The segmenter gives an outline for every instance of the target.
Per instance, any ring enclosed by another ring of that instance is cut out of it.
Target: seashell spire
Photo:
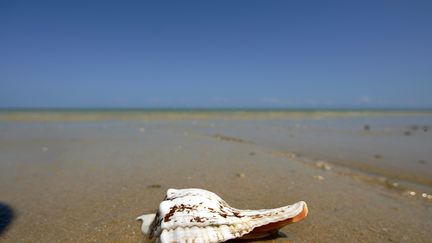
[[[150,239],[163,243],[170,242],[222,242],[230,239],[241,238],[259,238],[267,236],[275,232],[289,223],[293,223],[305,218],[308,212],[306,203],[302,201],[283,207],[272,209],[250,210],[242,210],[236,209],[230,206],[215,193],[201,189],[169,189],[165,199],[160,203],[159,208],[156,214],[149,214],[138,217],[137,220],[142,220],[142,232],[149,235]]]

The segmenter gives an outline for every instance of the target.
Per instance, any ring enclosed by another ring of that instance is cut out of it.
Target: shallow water
[[[244,139],[256,144],[273,149],[289,152],[315,160],[326,160],[366,172],[384,176],[432,186],[432,116],[426,115],[419,115],[415,116],[372,116],[346,117],[319,119],[298,119],[294,120],[288,119],[249,121],[224,121],[219,123],[215,122],[213,128],[203,129],[203,132],[227,134]]]
[[[89,131],[100,130],[99,136],[106,136],[117,130],[127,131],[129,127],[148,127],[176,132],[181,134],[189,132],[206,136],[218,134],[240,138],[257,145],[294,154],[315,160],[324,160],[378,175],[425,185],[432,186],[432,113],[354,112],[301,112],[249,111],[245,112],[237,111],[171,111],[167,111],[85,112],[80,111],[70,112],[1,112],[0,117],[0,134],[3,138],[31,140],[33,136],[38,137],[42,132],[46,138],[66,136],[71,139]]]

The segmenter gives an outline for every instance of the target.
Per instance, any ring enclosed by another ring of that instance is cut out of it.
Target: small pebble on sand
[[[313,178],[317,180],[321,181],[325,179],[323,176],[319,175],[315,175]]]
[[[161,188],[161,185],[159,184],[152,184],[147,186],[149,188]]]
[[[426,164],[427,162],[424,160],[418,160],[418,163],[422,164]]]
[[[410,136],[411,134],[411,132],[409,131],[404,131],[403,135],[404,133],[404,136]]]
[[[240,178],[242,178],[246,177],[246,174],[242,172],[238,172],[237,174],[236,172],[236,176]]]
[[[411,196],[415,196],[416,194],[416,192],[414,191],[410,191],[407,193]]]
[[[45,146],[40,149],[44,152],[48,151],[48,147]]]
[[[328,171],[331,170],[332,167],[326,162],[324,161],[317,161],[315,164],[316,167],[321,169],[324,170]]]
[[[380,154],[375,154],[374,157],[376,159],[381,159],[384,157]]]

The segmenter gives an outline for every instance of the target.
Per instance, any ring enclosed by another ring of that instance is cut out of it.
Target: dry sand
[[[0,241],[5,242],[146,242],[145,236],[140,232],[140,223],[134,220],[138,215],[154,212],[168,188],[198,187],[214,191],[234,207],[251,209],[277,207],[303,200],[309,204],[310,215],[301,222],[284,227],[281,236],[267,242],[430,242],[432,238],[432,199],[427,198],[432,192],[427,180],[409,180],[416,172],[421,172],[419,177],[426,179],[431,172],[430,147],[432,139],[431,132],[419,135],[418,139],[424,148],[409,152],[400,150],[401,145],[387,145],[385,138],[392,135],[380,130],[373,134],[372,141],[378,141],[373,152],[363,140],[366,131],[353,132],[350,127],[330,130],[310,124],[298,126],[290,120],[244,120],[212,119],[189,120],[185,119],[140,120],[54,121],[4,121],[0,122]],[[390,163],[381,160],[400,156],[415,157],[416,166],[402,174],[396,165],[394,169],[409,179],[400,177],[395,173],[379,174],[380,169],[370,172],[361,166],[374,167],[357,154],[370,153],[367,157],[380,153],[378,168],[393,168]],[[330,156],[337,153],[331,145],[339,146],[342,138],[343,143],[361,147],[360,151],[344,151],[344,158]],[[315,141],[326,133],[336,136],[321,147]],[[400,134],[402,125],[389,131]],[[322,118],[329,122],[342,118]],[[399,138],[408,137],[402,134]]]

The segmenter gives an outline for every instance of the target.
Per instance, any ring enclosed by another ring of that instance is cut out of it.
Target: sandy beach
[[[253,209],[278,207],[303,200],[309,204],[309,216],[302,221],[283,228],[280,235],[265,242],[429,242],[432,238],[432,127],[432,112],[246,112],[164,112],[135,112],[103,113],[79,112],[67,113],[5,112],[0,114],[0,242],[148,242],[135,218],[141,214],[154,212],[168,188],[203,188],[217,193],[234,207]]]

